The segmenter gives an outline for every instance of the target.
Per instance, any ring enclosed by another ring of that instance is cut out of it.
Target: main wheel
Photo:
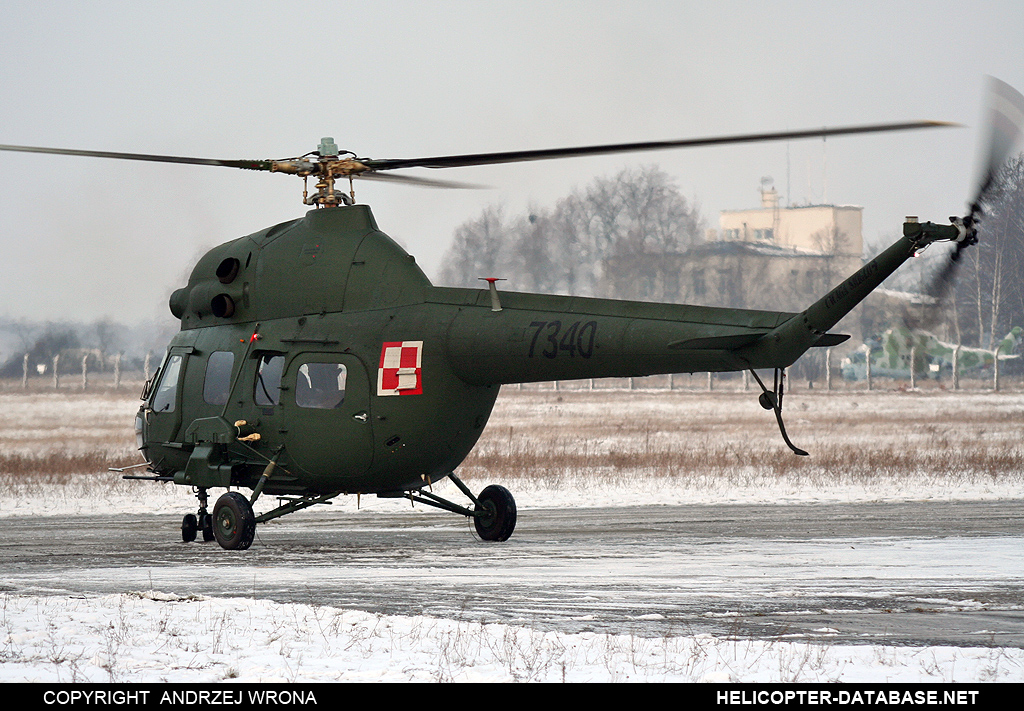
[[[490,485],[483,490],[478,497],[480,515],[473,517],[476,530],[481,539],[488,541],[505,541],[511,536],[515,528],[517,520],[517,508],[512,494],[505,488],[499,485]]]
[[[195,541],[197,536],[198,526],[197,517],[193,514],[186,514],[183,518],[181,526],[181,531],[182,541],[187,543]]]
[[[218,499],[213,512],[213,531],[216,539],[222,548],[232,550],[244,550],[250,547],[253,541],[255,533],[255,517],[251,506],[246,498],[237,492],[229,492],[224,494]]]

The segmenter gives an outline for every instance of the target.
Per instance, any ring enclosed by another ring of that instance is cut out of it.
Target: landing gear
[[[222,548],[230,550],[247,550],[254,541],[256,525],[311,506],[329,503],[341,491],[282,499],[281,505],[256,517],[253,506],[265,482],[261,480],[250,499],[235,491],[229,491],[218,499],[211,515],[206,508],[208,497],[206,489],[200,488],[197,493],[201,505],[198,514],[186,514],[182,522],[182,541],[189,542],[195,541],[200,530],[205,541],[216,539]],[[404,498],[465,516],[471,520],[477,534],[484,541],[503,542],[510,538],[517,524],[517,507],[513,496],[504,486],[489,485],[478,495],[474,495],[463,482],[452,473],[448,475],[453,482],[472,502],[472,506],[463,506],[447,500],[427,490],[398,491],[378,493],[383,498]]]
[[[512,494],[505,488],[499,485],[490,485],[475,497],[461,480],[452,473],[447,476],[475,504],[472,509],[457,505],[428,491],[408,492],[406,496],[412,501],[429,505],[466,516],[472,520],[477,533],[482,540],[500,542],[508,540],[515,528],[517,521],[517,508]]]
[[[481,539],[487,541],[505,541],[510,537],[515,528],[517,520],[517,508],[513,497],[507,489],[499,485],[490,485],[484,489],[477,498],[478,502],[475,510],[477,514],[474,520],[476,530]]]
[[[211,514],[207,513],[203,513],[199,517],[200,526],[204,543],[205,542],[209,542],[215,539],[215,534],[213,528],[213,518]]]
[[[197,516],[194,514],[186,514],[182,520],[181,531],[182,541],[188,543],[195,541],[197,536],[198,526]]]
[[[257,518],[254,513],[253,507],[274,469],[282,448],[279,447],[265,469],[250,499],[237,492],[227,492],[218,499],[212,515],[207,512],[208,496],[206,487],[199,487],[197,493],[200,504],[198,515],[187,514],[182,524],[182,537],[187,543],[196,539],[197,528],[201,527],[204,541],[217,540],[222,548],[230,550],[244,550],[249,548],[254,540],[256,524],[317,503],[321,503],[337,494],[330,494],[312,498],[303,498],[280,507]]]
[[[774,378],[773,389],[769,390],[761,379],[753,369],[749,370],[763,391],[758,399],[760,406],[766,410],[773,410],[783,439],[787,446],[796,454],[802,456],[808,456],[808,452],[795,446],[791,441],[786,431],[782,416],[782,408],[785,385],[785,369],[778,368],[774,370]]]
[[[215,536],[213,528],[213,518],[209,513],[207,508],[208,502],[208,496],[206,488],[198,488],[197,495],[200,505],[196,514],[188,514],[183,518],[181,528],[183,542],[191,542],[195,541],[200,530],[204,543],[214,540]]]
[[[244,550],[250,547],[255,536],[256,520],[251,506],[248,500],[238,492],[229,492],[222,495],[216,503],[212,517],[213,532],[218,542],[222,548],[232,550]]]

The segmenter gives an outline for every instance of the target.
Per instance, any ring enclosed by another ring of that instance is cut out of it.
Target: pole
[[[872,390],[871,356],[870,346],[865,345],[866,363],[866,378],[868,392]]]

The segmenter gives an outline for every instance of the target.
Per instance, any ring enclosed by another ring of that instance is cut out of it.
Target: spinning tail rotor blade
[[[976,229],[983,216],[986,203],[992,200],[998,176],[1007,160],[1018,147],[1024,134],[1024,97],[1011,86],[993,77],[988,77],[987,143],[980,167],[976,190],[970,203],[969,214],[962,219],[968,231],[968,237],[956,243],[950,257],[934,277],[927,292],[942,300],[949,292],[953,284],[962,249],[977,242]]]
[[[989,132],[987,149],[981,166],[977,191],[971,203],[972,214],[980,210],[987,193],[992,189],[997,175],[1018,144],[1024,132],[1024,97],[1011,86],[993,77],[988,77],[988,102],[987,123]]]

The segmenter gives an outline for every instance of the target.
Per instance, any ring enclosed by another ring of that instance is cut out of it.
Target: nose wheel
[[[208,496],[205,488],[200,488],[197,493],[200,504],[197,514],[186,514],[183,518],[181,526],[182,541],[187,543],[195,541],[201,530],[203,542],[208,542],[214,540],[213,519],[207,510]]]
[[[196,515],[191,513],[185,515],[182,521],[181,530],[182,541],[188,543],[195,541],[197,536],[198,528],[198,520]]]

